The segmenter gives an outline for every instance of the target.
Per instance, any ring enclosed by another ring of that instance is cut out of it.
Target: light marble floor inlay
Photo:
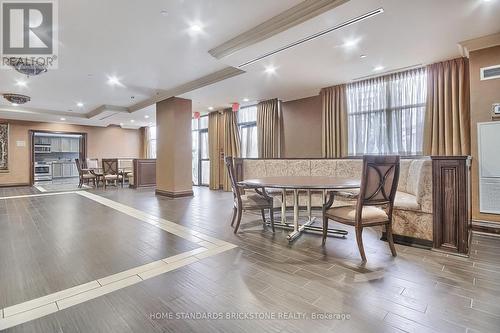
[[[154,277],[185,266],[205,258],[219,254],[237,247],[233,244],[204,234],[167,220],[158,217],[106,198],[84,191],[72,191],[70,192],[48,193],[0,197],[1,200],[48,196],[74,194],[79,195],[159,228],[184,239],[197,244],[198,248],[108,276],[87,283],[8,307],[0,310],[0,331],[53,313],[85,302]]]

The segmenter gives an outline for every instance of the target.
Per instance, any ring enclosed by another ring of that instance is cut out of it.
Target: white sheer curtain
[[[154,126],[150,127],[146,127],[145,134],[147,142],[146,149],[146,158],[148,158],[152,159],[156,158],[156,150],[157,152],[156,143],[156,128],[157,127]]]
[[[349,84],[347,88],[348,142],[349,155],[379,154],[421,155],[423,148],[423,132],[425,113],[427,75],[425,67],[418,69]]]
[[[256,123],[257,117],[257,106],[255,105],[253,106],[245,107],[240,109],[238,113],[238,125],[240,133],[241,147],[241,157],[246,158],[258,158],[257,131]]]

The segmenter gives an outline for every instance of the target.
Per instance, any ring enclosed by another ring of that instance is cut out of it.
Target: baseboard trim
[[[472,231],[480,232],[485,233],[500,235],[500,223],[478,220],[473,220],[472,223]]]
[[[0,184],[0,188],[17,187],[28,187],[32,186],[28,183],[14,183],[12,184]]]
[[[194,195],[194,193],[192,190],[186,191],[180,191],[176,192],[161,190],[156,189],[155,192],[156,195],[162,196],[170,198],[176,198],[189,197]]]
[[[393,238],[395,243],[403,245],[421,248],[426,249],[431,249],[434,243],[430,240],[421,239],[413,237],[393,234]],[[382,234],[381,240],[386,241],[387,241],[386,234],[384,231]]]

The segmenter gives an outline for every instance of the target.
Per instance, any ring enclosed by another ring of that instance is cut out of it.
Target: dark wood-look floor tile
[[[380,232],[368,228],[363,234],[368,260],[367,264],[361,264],[352,228],[338,225],[350,233],[346,238],[329,238],[324,248],[318,235],[306,234],[292,244],[288,244],[285,230],[262,230],[260,214],[244,214],[241,231],[235,236],[230,225],[232,198],[230,193],[209,191],[205,188],[196,188],[194,197],[173,200],[155,196],[151,189],[133,190],[112,188],[105,191],[101,189],[92,192],[209,235],[235,244],[239,247],[109,294],[11,329],[10,331],[153,332],[393,332],[494,332],[500,327],[500,312],[498,308],[500,264],[494,254],[500,247],[500,238],[473,235],[470,259],[417,248],[397,246],[398,256],[393,259],[386,243],[379,240]],[[79,214],[70,225],[62,221],[43,197],[29,200],[0,201],[0,245],[7,240],[9,245],[2,247],[12,256],[18,252],[25,266],[43,272],[42,263],[63,275],[65,279],[79,281],[88,278],[88,272],[106,272],[130,264],[130,260],[145,261],[168,252],[190,250],[189,242],[175,240],[150,225],[143,226],[137,233],[137,220],[100,228],[90,224]],[[151,314],[162,313],[197,312],[274,313],[291,311],[311,314],[320,312],[349,314],[350,320],[172,320],[151,318]],[[113,213],[99,205],[91,204],[73,208],[63,207],[64,214],[83,209],[97,220],[112,219]],[[28,286],[46,285],[53,289],[58,281],[48,274],[37,274],[28,282]],[[116,247],[116,254],[111,258],[84,259],[88,254],[105,251],[104,241]],[[51,257],[64,256],[75,258],[69,268],[59,259],[50,264]],[[48,241],[56,240],[60,242],[54,249],[49,248],[38,238]],[[37,253],[26,249],[26,244],[41,249]],[[82,268],[76,273],[71,270],[72,264]],[[5,230],[18,242],[5,238]],[[30,271],[26,268],[19,276],[30,275]],[[100,236],[92,237],[92,231],[100,230]],[[4,265],[13,265],[14,261],[4,260]],[[81,239],[73,242],[75,234]],[[26,234],[28,241],[21,241]]]

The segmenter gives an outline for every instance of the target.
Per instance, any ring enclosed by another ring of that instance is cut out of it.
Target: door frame
[[[83,132],[72,132],[60,131],[40,130],[30,129],[29,132],[30,161],[30,186],[34,186],[34,161],[35,163],[34,141],[35,133],[51,134],[70,135],[80,135],[80,146],[79,159],[82,161],[86,160],[87,156],[87,133]]]

